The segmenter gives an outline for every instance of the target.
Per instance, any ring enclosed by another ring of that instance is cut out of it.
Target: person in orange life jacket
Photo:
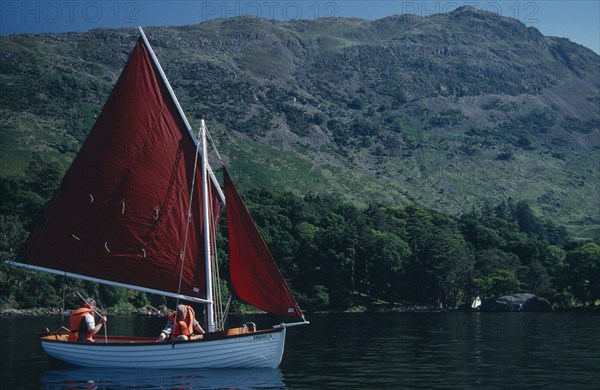
[[[195,339],[194,330],[195,330],[201,335],[206,334],[195,318],[195,314],[193,309],[187,305],[180,304],[177,308],[177,314],[174,312],[169,315],[167,324],[160,334],[156,341],[161,342],[165,340],[171,333],[175,341]],[[175,327],[174,325],[175,319],[177,323]]]
[[[93,299],[89,298],[84,306],[73,311],[70,318],[70,332],[69,341],[74,342],[79,342],[83,343],[88,342],[94,342],[93,336],[98,332],[107,319],[105,316],[102,316],[98,324],[95,323],[94,314],[93,310],[96,304],[96,303]]]

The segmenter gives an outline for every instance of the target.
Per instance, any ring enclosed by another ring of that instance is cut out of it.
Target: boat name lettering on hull
[[[267,334],[263,335],[257,335],[253,336],[253,340],[264,340],[273,339],[273,335],[271,334]]]

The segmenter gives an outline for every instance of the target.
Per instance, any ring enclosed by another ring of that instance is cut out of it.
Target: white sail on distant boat
[[[46,207],[42,218],[31,233],[22,252],[11,264],[61,275],[144,291],[206,305],[206,336],[190,341],[157,343],[154,338],[116,336],[98,337],[95,343],[74,343],[68,341],[68,332],[49,332],[40,336],[42,346],[49,355],[65,362],[82,366],[131,368],[278,367],[282,358],[287,327],[308,323],[289,289],[224,166],[224,193],[207,161],[206,129],[203,120],[199,140],[195,136],[159,63],[141,27],[140,38],[94,126],[64,178],[58,191]],[[220,309],[215,237],[222,206],[226,209],[229,243],[231,285],[238,298],[262,310],[282,316],[298,317],[302,320],[256,331],[246,327],[224,329],[224,312]]]

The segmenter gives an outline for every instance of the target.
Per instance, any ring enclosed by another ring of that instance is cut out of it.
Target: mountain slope
[[[203,117],[241,186],[273,186],[298,192],[342,194],[355,202],[415,203],[449,212],[464,211],[481,204],[511,197],[528,200],[539,213],[569,227],[578,237],[600,236],[600,56],[565,39],[547,37],[515,20],[463,6],[452,13],[426,17],[394,16],[374,21],[341,18],[285,22],[245,17],[211,21],[193,26],[145,29],[151,42],[193,126]],[[3,146],[0,158],[5,176],[22,172],[32,153],[43,153],[68,163],[85,137],[136,41],[136,30],[94,30],[86,33],[22,35],[0,38],[0,134]]]

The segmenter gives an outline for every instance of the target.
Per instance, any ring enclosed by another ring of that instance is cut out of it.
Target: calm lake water
[[[30,318],[0,318],[0,388],[5,389],[350,389],[590,389],[600,389],[600,315],[596,313],[388,313],[384,314],[332,314],[310,315],[311,325],[289,329],[285,353],[279,370],[118,370],[73,368],[50,363],[34,334],[43,327],[59,328],[62,320],[56,317]],[[124,317],[110,317],[108,325],[109,334],[157,335],[164,324],[164,318]],[[259,327],[269,324],[266,316],[230,316],[231,325],[253,319]]]

